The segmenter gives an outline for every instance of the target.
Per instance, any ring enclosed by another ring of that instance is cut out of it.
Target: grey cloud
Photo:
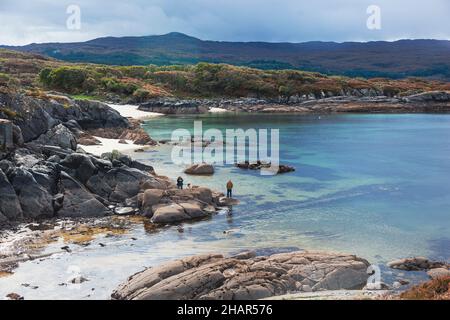
[[[131,0],[127,1],[105,0],[96,1],[84,0],[0,0],[0,44],[24,44],[32,42],[43,42],[58,41],[65,42],[86,40],[101,36],[115,36],[161,34],[173,31],[183,32],[203,39],[241,41],[292,41],[296,42],[316,40],[329,41],[349,41],[392,40],[402,38],[450,38],[450,0],[346,0],[239,0]],[[66,9],[69,4],[76,4],[80,6],[82,14],[82,29],[78,31],[67,30],[65,22],[67,18]],[[372,4],[379,5],[382,11],[382,30],[370,30],[366,29],[367,7]]]

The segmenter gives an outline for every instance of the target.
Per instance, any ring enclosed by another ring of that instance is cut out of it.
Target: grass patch
[[[102,97],[93,95],[78,94],[76,95],[70,95],[71,98],[75,100],[95,100],[102,101]]]

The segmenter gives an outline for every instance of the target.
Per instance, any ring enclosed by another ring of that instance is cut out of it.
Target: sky
[[[48,42],[71,42],[84,41],[103,36],[135,36],[165,34],[171,32],[180,32],[206,40],[239,41],[298,42],[311,41],[361,41],[409,39],[450,39],[450,0],[240,0],[90,0],[0,0],[0,44],[13,45]],[[67,29],[67,20],[74,17],[66,9],[71,5],[76,5],[80,10],[80,29]],[[380,10],[379,29],[367,28],[367,21],[374,12],[366,13],[370,5],[376,5]]]

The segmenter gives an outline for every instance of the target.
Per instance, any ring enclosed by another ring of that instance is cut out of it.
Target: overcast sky
[[[64,42],[83,41],[102,36],[146,35],[162,34],[174,31],[182,32],[205,40],[299,42],[315,40],[330,41],[351,41],[394,40],[402,38],[423,38],[450,39],[450,0],[238,0],[99,0],[95,1],[89,0],[0,0],[0,44],[19,45],[35,42]],[[67,30],[66,21],[69,16],[66,12],[67,7],[73,3],[81,8],[81,30]],[[369,16],[366,12],[369,5],[378,5],[381,9],[381,30],[369,30],[365,24]]]

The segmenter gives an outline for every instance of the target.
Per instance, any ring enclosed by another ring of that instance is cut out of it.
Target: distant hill
[[[253,42],[235,42],[205,41],[180,33],[170,33],[165,35],[136,37],[106,37],[78,43],[56,43],[34,44],[16,47],[2,46],[9,49],[42,54],[62,60],[74,62],[88,62],[115,65],[146,65],[151,64],[160,65],[187,64],[202,62],[225,63],[262,69],[297,69],[320,72],[326,74],[339,74],[353,77],[357,76],[369,78],[376,77],[400,78],[411,77],[427,77],[450,80],[450,41],[440,40],[403,40],[392,42],[383,41],[362,43],[354,42],[339,43],[331,42],[281,43]]]

